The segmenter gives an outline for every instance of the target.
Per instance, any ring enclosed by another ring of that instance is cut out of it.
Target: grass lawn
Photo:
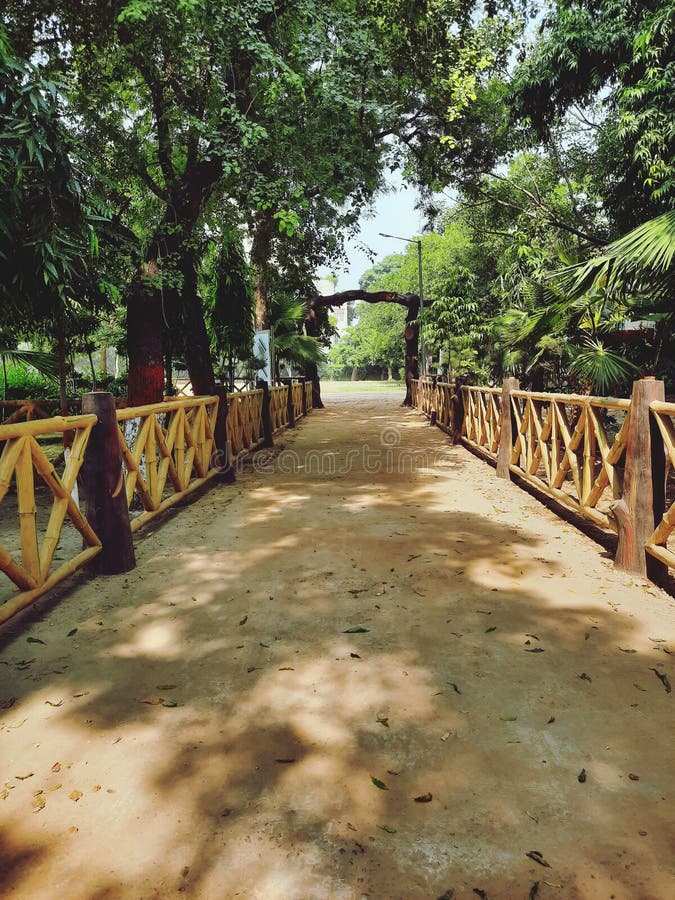
[[[394,381],[331,381],[321,379],[321,388],[322,394],[366,393],[399,392],[405,395],[405,384],[404,380]]]

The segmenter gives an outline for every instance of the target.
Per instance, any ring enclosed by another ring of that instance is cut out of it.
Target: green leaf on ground
[[[246,614],[239,622],[239,626],[243,626],[247,621],[248,620],[248,616]]]
[[[381,790],[388,790],[388,788],[384,782],[378,779],[371,775],[371,780],[374,786]]]
[[[389,834],[395,834],[397,830],[391,826],[387,825],[380,825],[379,828],[385,832]]]
[[[72,628],[67,634],[68,637],[74,636],[77,633],[78,629],[79,628]]]
[[[343,633],[349,634],[353,634],[366,633],[370,630],[362,626],[354,626],[343,631]]]
[[[484,633],[489,633],[493,632],[497,630],[497,626],[491,626],[491,627],[486,628]]]
[[[500,716],[500,720],[506,722],[513,722],[517,721],[518,716]]]
[[[28,636],[27,641],[28,643],[32,643],[45,645],[47,643],[39,638],[29,637]]]

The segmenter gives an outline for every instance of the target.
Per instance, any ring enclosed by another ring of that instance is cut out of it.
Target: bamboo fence
[[[94,415],[63,418],[59,417],[0,426],[0,442],[4,442],[0,465],[0,503],[5,500],[12,482],[16,486],[21,562],[0,543],[0,568],[21,592],[0,606],[0,624],[4,622],[75,571],[101,551],[101,542],[90,526],[74,495],[75,486],[91,431],[97,420]],[[36,439],[41,435],[62,434],[72,431],[72,445],[60,476]],[[52,565],[66,517],[83,537],[84,549],[52,570]],[[41,478],[51,493],[51,509],[46,527],[42,536],[38,534],[37,508],[35,498],[35,473]]]
[[[244,450],[254,449],[263,439],[263,422],[262,418],[263,400],[264,390],[253,390],[235,393],[227,395],[228,406],[227,419],[227,437],[231,444],[233,456],[237,456]]]
[[[298,382],[294,382],[289,388],[292,392],[292,401],[295,421],[299,420],[303,415],[303,391],[304,387],[302,383]]]
[[[451,385],[429,378],[412,381],[413,405],[454,437],[497,465],[497,474],[514,474],[555,501],[605,529],[621,534],[625,517],[633,516],[628,540],[641,542],[642,550],[668,568],[675,569],[675,550],[667,544],[675,541],[675,485],[672,474],[675,470],[675,404],[654,400],[645,405],[640,419],[639,394],[630,399],[521,391],[513,379],[507,379],[502,388]],[[625,496],[624,472],[628,470],[629,448],[632,455],[632,479],[642,487],[631,486],[630,497]],[[637,383],[652,387],[657,383],[650,378]],[[645,432],[652,435],[651,444],[645,445]],[[638,539],[633,530],[645,536]],[[651,502],[661,494],[663,500]],[[671,487],[669,495],[663,485]]]
[[[285,385],[281,386],[274,386],[269,389],[270,397],[270,413],[272,424],[272,429],[274,433],[288,426],[289,422],[288,411],[288,387]]]
[[[675,569],[675,550],[667,545],[675,533],[675,496],[671,496],[669,507],[666,500],[664,512],[654,531],[647,541],[646,549],[649,554],[671,569]],[[650,412],[652,419],[658,427],[663,443],[666,460],[666,471],[675,472],[675,403],[669,403],[654,401],[650,404]]]
[[[117,412],[119,443],[125,470],[125,487],[127,503],[130,507],[135,494],[142,505],[144,511],[131,520],[132,531],[136,531],[159,514],[201,486],[219,473],[219,466],[210,467],[215,451],[214,430],[218,407],[218,396],[166,400],[162,403],[124,409]],[[138,426],[133,437],[127,437],[134,429],[127,430],[121,424],[136,420]]]

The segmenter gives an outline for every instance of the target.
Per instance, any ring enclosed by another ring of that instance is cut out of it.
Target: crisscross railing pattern
[[[496,459],[499,446],[501,423],[501,389],[497,388],[468,386],[463,386],[463,391],[465,414],[465,441],[491,458]]]
[[[270,414],[272,422],[272,429],[275,432],[287,426],[289,421],[287,404],[288,390],[287,386],[274,386],[270,388]]]
[[[235,456],[244,450],[254,448],[263,439],[262,413],[263,390],[253,390],[228,394],[227,437],[231,443],[232,451]]]
[[[303,384],[300,382],[294,382],[292,385],[292,397],[294,416],[296,421],[302,417],[303,413]]]
[[[20,422],[30,422],[35,420],[55,417],[61,410],[61,403],[59,399],[50,398],[39,400],[26,399],[22,400],[6,400],[0,401],[0,412],[5,416],[3,424],[8,425]],[[67,401],[69,415],[77,415],[80,410],[80,399]]]
[[[668,497],[671,501],[648,541],[646,547],[648,553],[671,568],[675,568],[675,549],[667,544],[675,533],[675,501]],[[675,471],[675,403],[668,403],[655,401],[650,404],[650,414],[657,425],[662,438],[667,470]]]
[[[17,561],[17,550],[0,545],[0,568],[22,592],[0,607],[0,623],[5,621],[100,552],[101,544],[81,510],[77,499],[73,495],[91,430],[98,419],[92,415],[65,418],[59,417],[25,423],[0,425],[0,442],[4,442],[0,465],[0,503],[7,500],[10,486],[16,487],[16,514],[18,518],[18,545],[22,562]],[[61,476],[57,471],[36,438],[43,434],[62,434],[72,431],[72,443]],[[85,548],[51,572],[52,565],[66,518],[82,536]],[[40,541],[35,492],[35,473],[39,476],[52,494],[51,511]]]
[[[215,449],[214,432],[218,406],[218,396],[169,400],[162,403],[118,410],[119,440],[126,473],[125,486],[127,502],[130,506],[135,493],[145,511],[132,519],[131,525],[133,532],[168,507],[218,473],[219,467],[210,468]],[[137,419],[138,429],[125,427],[121,424]],[[168,488],[173,493],[167,497],[163,496]]]
[[[619,465],[625,452],[627,436],[629,400],[560,394],[540,394],[516,390],[511,393],[511,409],[515,426],[510,469],[534,485],[601,526],[616,530],[615,522],[605,509],[597,509],[602,498],[608,502],[621,496],[622,483]],[[619,414],[613,419],[614,437],[608,435],[608,417],[610,413]]]

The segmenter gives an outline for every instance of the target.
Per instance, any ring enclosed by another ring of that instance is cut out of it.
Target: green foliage
[[[340,378],[356,369],[374,367],[385,372],[396,371],[402,366],[404,359],[404,335],[406,311],[402,305],[385,302],[371,304],[362,301],[356,308],[357,320],[333,346],[329,352],[328,357],[332,371]]]

